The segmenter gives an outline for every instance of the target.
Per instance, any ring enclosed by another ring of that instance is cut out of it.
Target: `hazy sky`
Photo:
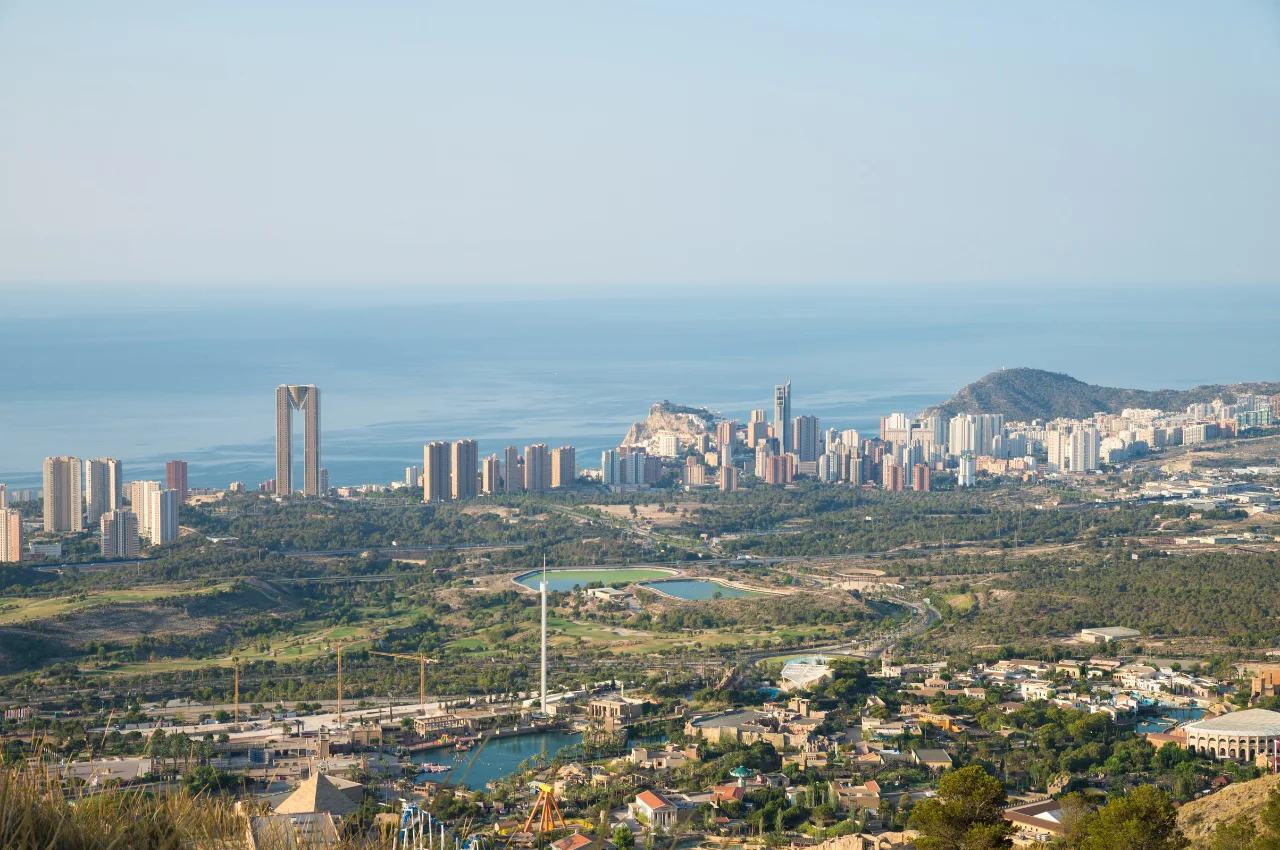
[[[613,292],[648,283],[863,284],[1280,282],[1280,4],[1273,0],[1033,2],[621,3],[238,2],[0,0],[0,282],[348,282],[372,289],[383,285],[584,284]]]

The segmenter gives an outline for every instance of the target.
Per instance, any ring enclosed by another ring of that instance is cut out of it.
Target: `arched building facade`
[[[1185,736],[1185,746],[1189,751],[1239,763],[1251,763],[1258,754],[1271,754],[1280,738],[1280,713],[1262,709],[1250,709],[1206,718],[1183,725],[1180,730]]]

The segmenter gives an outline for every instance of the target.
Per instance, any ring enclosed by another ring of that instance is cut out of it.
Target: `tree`
[[[634,837],[630,829],[624,825],[620,825],[613,830],[612,839],[615,845],[622,850],[630,850],[634,845]]]
[[[925,801],[915,808],[912,821],[922,834],[915,842],[921,850],[994,850],[1013,846],[1009,836],[1015,831],[1014,825],[1003,818],[1002,811],[1007,799],[1004,784],[977,765],[954,771],[942,778],[937,798]]]
[[[1141,786],[1126,796],[1117,798],[1082,821],[1079,850],[1181,850],[1189,846],[1189,841],[1177,826],[1175,810],[1168,795],[1153,786]]]

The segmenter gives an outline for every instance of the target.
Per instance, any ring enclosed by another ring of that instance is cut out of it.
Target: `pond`
[[[1167,706],[1161,705],[1159,716],[1140,720],[1134,730],[1140,734],[1151,733],[1162,733],[1181,723],[1198,720],[1204,717],[1206,713],[1205,709]]]
[[[633,583],[665,577],[675,574],[673,570],[658,568],[607,568],[601,569],[567,570],[547,570],[546,575],[549,591],[572,591],[575,586],[582,587],[591,582],[601,582],[606,586],[616,583]],[[541,569],[517,576],[514,581],[536,591],[543,576]]]
[[[501,779],[516,771],[520,762],[526,759],[534,759],[543,751],[549,759],[564,747],[581,742],[581,734],[558,731],[492,739],[480,754],[465,780],[465,784],[474,789],[483,789],[487,782]],[[416,763],[433,763],[451,765],[457,760],[471,757],[472,752],[458,752],[442,749],[413,754],[412,760]],[[448,773],[428,774],[424,778],[442,782]],[[451,782],[458,782],[465,767],[459,767]]]
[[[679,599],[692,601],[709,600],[716,598],[733,598],[759,596],[759,593],[725,585],[710,580],[698,579],[670,579],[641,583],[645,587],[663,592]]]

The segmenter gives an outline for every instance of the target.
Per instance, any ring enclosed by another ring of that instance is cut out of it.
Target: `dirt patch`
[[[131,642],[140,635],[199,634],[214,631],[219,625],[212,619],[191,617],[183,608],[125,604],[85,609],[46,622],[42,634],[51,638],[68,642],[80,643],[91,640],[117,642]]]

